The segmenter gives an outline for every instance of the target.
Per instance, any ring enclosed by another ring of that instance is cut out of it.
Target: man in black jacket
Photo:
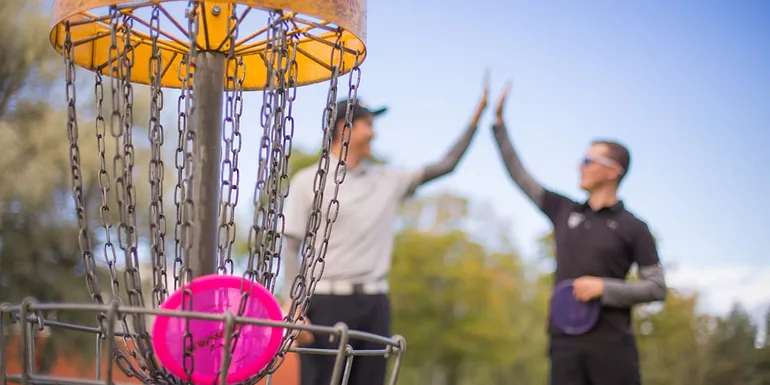
[[[586,202],[578,202],[543,187],[525,170],[508,137],[503,119],[502,112],[510,86],[506,86],[497,107],[494,133],[505,167],[514,182],[552,222],[556,247],[556,261],[555,282],[572,281],[574,298],[581,302],[598,301],[602,304],[597,323],[585,333],[575,335],[559,329],[551,319],[548,329],[550,337],[549,353],[551,364],[550,385],[639,385],[640,380],[637,350],[631,324],[631,306],[642,303],[664,300],[667,290],[655,243],[646,223],[636,217],[626,209],[617,196],[618,187],[629,171],[630,155],[626,147],[614,141],[599,140],[592,143],[580,165],[581,188],[589,194]],[[624,279],[633,263],[639,267],[639,281],[629,283]]]

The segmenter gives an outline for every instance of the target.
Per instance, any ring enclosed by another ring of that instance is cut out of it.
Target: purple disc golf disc
[[[560,330],[569,335],[580,335],[585,333],[592,329],[598,321],[601,309],[601,304],[596,300],[585,302],[581,302],[574,297],[573,291],[574,289],[572,279],[559,282],[555,287],[550,304],[550,314],[553,324]]]

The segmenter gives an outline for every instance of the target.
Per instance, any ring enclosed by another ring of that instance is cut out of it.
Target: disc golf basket
[[[147,384],[211,384],[254,383],[273,374],[289,352],[336,355],[332,384],[345,383],[355,355],[395,357],[390,383],[395,384],[405,346],[404,339],[350,331],[344,323],[329,328],[301,323],[323,269],[326,247],[339,204],[337,192],[345,174],[352,105],[347,105],[341,157],[332,165],[330,147],[340,78],[349,75],[343,94],[356,101],[361,65],[365,57],[366,0],[245,0],[197,1],[54,0],[50,43],[64,57],[67,123],[73,204],[79,228],[78,240],[87,288],[93,303],[39,303],[33,299],[0,307],[0,330],[15,321],[21,332],[22,373],[7,373],[7,338],[0,332],[2,384],[114,384],[113,361],[125,375]],[[294,133],[292,109],[297,87],[328,81],[329,87],[322,123],[323,134],[314,188],[315,198],[306,233],[299,274],[285,279],[291,282],[291,308],[274,320],[249,316],[245,312],[255,285],[272,299],[280,266],[284,199],[289,193],[288,165]],[[63,378],[43,375],[35,371],[35,334],[47,326],[94,334],[97,342],[96,379]],[[256,157],[253,222],[248,229],[237,229],[248,234],[248,260],[239,275],[233,258],[236,229],[235,213],[241,191],[239,160],[244,145],[246,155]],[[196,281],[219,276],[222,282],[239,278],[237,303],[224,314],[202,310],[195,305]],[[275,337],[280,332],[266,363],[246,376],[233,377],[232,369],[239,361],[237,346],[255,332]],[[134,127],[148,122],[134,119],[134,87],[138,83],[149,87],[148,162],[135,156],[140,143],[134,140]],[[218,370],[204,380],[196,376],[206,364],[198,355],[203,338],[190,325],[196,322],[213,324],[222,343],[211,347]],[[85,95],[95,95],[95,119],[86,126],[79,115],[76,90],[78,66],[92,72],[95,82]],[[338,344],[336,350],[294,348],[293,344],[300,330],[328,336]],[[244,91],[262,91],[261,104],[245,107],[260,112],[257,127],[241,126]],[[151,332],[160,319],[181,321],[183,332],[175,341]],[[71,312],[93,314],[93,325],[68,324],[47,316]],[[161,115],[173,91],[176,98],[176,131],[163,127]],[[349,343],[353,339],[364,339],[384,345],[381,351],[354,351]],[[100,199],[99,208],[87,207],[85,179],[92,178]],[[158,350],[178,350],[179,369],[175,372],[159,358]],[[87,176],[81,162],[87,151],[98,159],[99,174]],[[152,264],[151,296],[142,288],[141,260]],[[137,204],[137,178],[149,179],[148,204]],[[254,128],[262,136],[258,143],[242,143],[241,131]],[[96,149],[82,145],[85,134],[95,136]],[[334,183],[333,196],[324,196],[326,183]],[[174,185],[172,198],[164,186],[164,181]],[[102,348],[111,362],[102,363]],[[172,163],[176,173],[163,172]],[[175,298],[179,308],[166,307]]]

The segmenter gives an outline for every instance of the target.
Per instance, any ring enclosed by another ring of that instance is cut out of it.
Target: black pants
[[[352,330],[362,331],[384,336],[390,336],[390,325],[391,315],[389,298],[386,294],[374,295],[359,294],[353,295],[322,295],[316,294],[312,298],[307,314],[313,325],[332,326],[338,322],[343,322]],[[308,354],[301,354],[301,385],[338,385],[330,383],[334,366],[335,356]],[[348,385],[380,385],[384,383],[387,362],[381,355],[370,357],[354,357],[352,367]],[[385,349],[384,345],[358,340],[350,340],[349,344],[356,350],[372,350]],[[329,343],[329,335],[316,335],[314,343],[307,347],[316,348],[331,348],[336,349],[339,345],[335,343]]]
[[[591,343],[566,339],[553,338],[550,343],[549,354],[551,362],[550,385],[641,385],[640,379],[637,347],[632,343]]]

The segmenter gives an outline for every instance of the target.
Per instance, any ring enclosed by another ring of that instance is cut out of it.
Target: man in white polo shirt
[[[323,277],[317,284],[307,315],[313,324],[331,326],[339,322],[345,322],[351,329],[389,336],[391,316],[387,277],[390,270],[398,208],[401,201],[415,192],[419,186],[452,172],[466,151],[476,131],[479,119],[487,104],[487,85],[472,120],[458,141],[439,162],[412,170],[396,170],[386,166],[369,163],[374,118],[385,112],[386,108],[370,110],[357,103],[353,109],[353,122],[349,140],[348,169],[338,194],[339,211],[326,252]],[[284,210],[286,240],[284,244],[285,277],[293,277],[298,273],[300,243],[304,238],[313,200],[313,185],[317,166],[300,171],[294,176]],[[386,360],[382,357],[356,357],[353,362],[349,385],[382,385],[386,375]],[[315,355],[302,355],[301,360],[302,385],[329,385],[335,356]],[[339,155],[347,100],[338,103],[331,154]],[[335,185],[332,172],[327,180],[322,209],[325,213]],[[351,341],[355,350],[383,349],[382,345],[361,341]],[[328,338],[313,338],[308,347],[323,348],[337,347],[329,343]],[[291,281],[284,284],[283,295],[288,299],[291,288]],[[333,167],[337,162],[335,157],[330,163]],[[318,239],[316,246],[317,251],[321,243]]]

